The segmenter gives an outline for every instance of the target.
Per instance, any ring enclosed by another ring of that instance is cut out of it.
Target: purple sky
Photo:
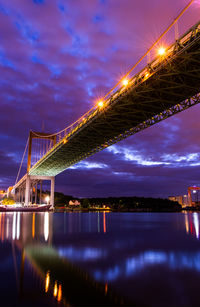
[[[0,122],[0,188],[6,188],[14,183],[30,128],[41,132],[43,120],[46,132],[56,132],[66,127],[94,105],[96,97],[103,96],[144,53],[187,3],[187,0],[139,0],[0,0],[0,99],[1,103]],[[200,120],[200,106],[198,105],[190,109],[111,147],[80,163],[56,177],[56,190],[77,196],[91,197],[96,196],[142,196],[165,197],[175,194],[184,194],[189,185],[200,185]],[[180,34],[198,21],[200,14],[200,0],[195,2],[183,17],[179,27]]]

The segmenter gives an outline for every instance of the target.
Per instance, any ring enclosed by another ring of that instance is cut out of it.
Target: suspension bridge
[[[16,181],[13,189],[18,200],[23,201],[27,204],[32,201],[31,192],[35,185],[37,191],[37,184],[43,180],[51,180],[51,203],[53,206],[54,200],[54,190],[55,176],[82,160],[132,135],[193,106],[200,102],[200,96],[199,92],[200,84],[200,22],[194,25],[184,34],[178,37],[178,21],[189,7],[193,4],[194,0],[185,7],[169,26],[131,69],[116,85],[85,114],[79,118],[76,122],[59,132],[54,134],[42,133],[31,131],[26,146],[22,161],[28,148],[28,154],[27,173],[18,181],[22,163],[21,164]],[[45,142],[45,148],[42,153],[34,155],[34,160],[32,153],[32,143],[41,139]],[[175,27],[175,40],[168,48],[161,43],[163,37],[171,31]],[[144,59],[147,59],[147,64],[139,71],[138,67],[140,67]],[[153,60],[149,61],[150,55],[153,56]]]

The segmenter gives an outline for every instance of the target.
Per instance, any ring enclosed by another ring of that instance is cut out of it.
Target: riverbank
[[[92,212],[129,212],[150,212],[148,213],[155,212],[181,212],[186,210],[184,209],[168,209],[170,208],[159,210],[154,210],[150,208],[124,209],[113,209],[95,208],[97,209],[91,208],[73,208],[59,207],[55,207],[55,212]],[[194,209],[193,211],[195,211]]]
[[[167,199],[154,198],[134,197],[110,197],[106,198],[87,198],[79,199],[80,206],[74,206],[66,204],[67,205],[59,204],[55,204],[57,210],[65,210],[70,212],[73,211],[81,211],[85,212],[96,211],[101,211],[124,212],[179,212],[182,210],[182,206],[177,202],[172,201]]]

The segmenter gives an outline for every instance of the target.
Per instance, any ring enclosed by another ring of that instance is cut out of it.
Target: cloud
[[[68,168],[71,169],[99,169],[97,168],[103,169],[108,167],[108,165],[102,163],[98,163],[86,161],[83,161],[79,163]]]
[[[167,165],[171,164],[169,162],[159,161],[154,161],[151,159],[149,159],[149,160],[143,157],[137,151],[129,149],[129,148],[117,146],[114,145],[107,149],[107,150],[114,153],[115,154],[120,155],[120,157],[122,160],[135,162],[136,163],[140,165],[146,166],[163,165]]]

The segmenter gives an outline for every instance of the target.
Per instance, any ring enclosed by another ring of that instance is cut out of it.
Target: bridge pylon
[[[32,145],[32,140],[35,139],[42,139],[49,140],[53,141],[53,147],[56,143],[56,135],[49,134],[49,133],[30,131],[29,133],[28,154],[27,169],[27,173],[22,182],[16,187],[16,191],[15,196],[16,200],[20,202],[24,202],[27,207],[30,203],[33,203],[33,199],[37,204],[37,188],[40,183],[40,194],[39,199],[40,205],[42,202],[42,181],[51,181],[50,198],[50,203],[52,208],[54,205],[54,199],[55,181],[55,177],[53,176],[43,176],[31,175],[29,174],[31,167]],[[35,190],[35,195],[33,195],[33,190]]]
[[[52,145],[53,147],[56,143],[56,135],[42,132],[38,132],[30,131],[29,135],[28,146],[28,153],[27,172],[12,188],[12,193],[14,197],[16,202],[25,203],[26,207],[27,206],[31,203],[36,203],[36,204],[44,202],[44,200],[42,200],[42,182],[45,181],[50,181],[51,183],[50,194],[50,201],[45,200],[45,202],[51,203],[50,204],[52,208],[54,205],[54,198],[55,180],[55,176],[51,176],[43,174],[41,175],[31,175],[30,173],[31,167],[32,145],[32,140],[35,139],[43,139],[52,141]],[[39,199],[38,196],[38,187],[40,184],[39,193]]]
[[[53,142],[53,147],[56,143],[56,135],[53,135],[48,133],[38,132],[31,131],[29,132],[29,136],[28,153],[27,170],[27,172],[28,174],[31,168],[31,164],[32,148],[32,140],[35,139],[39,139],[52,140]]]

